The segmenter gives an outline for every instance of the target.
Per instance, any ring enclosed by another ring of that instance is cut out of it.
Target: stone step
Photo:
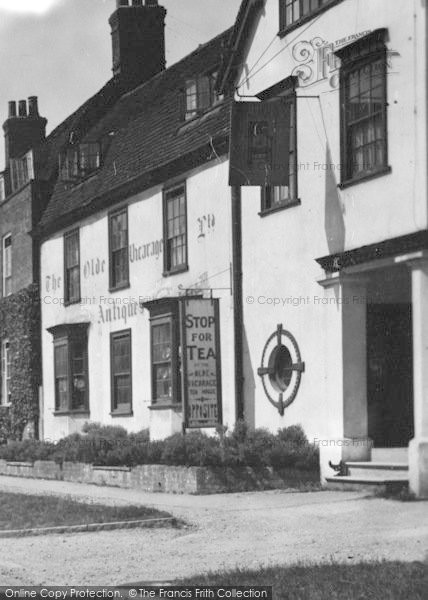
[[[362,478],[368,478],[366,477],[377,479],[387,478],[390,479],[402,474],[408,479],[408,464],[403,462],[390,463],[380,462],[345,462],[348,469],[348,475],[353,477]]]
[[[408,477],[398,473],[395,478],[376,477],[378,478],[368,477],[338,476],[326,478],[326,485],[327,489],[339,491],[362,491],[374,495],[388,493],[398,493],[402,490],[408,488]]]
[[[397,448],[372,448],[371,453],[371,459],[373,462],[396,463],[408,463],[408,447],[399,447]]]

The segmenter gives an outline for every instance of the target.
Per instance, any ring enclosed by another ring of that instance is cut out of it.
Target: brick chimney
[[[46,129],[47,119],[40,117],[38,110],[38,101],[37,97],[33,96],[28,98],[28,105],[26,100],[20,100],[18,104],[18,114],[15,100],[9,102],[9,108],[8,119],[4,122],[3,127],[5,138],[5,153],[6,167],[9,163],[9,160],[22,157],[26,152],[43,141],[46,136]]]
[[[157,0],[141,0],[117,0],[117,9],[111,16],[109,20],[112,31],[113,61],[113,74],[121,79],[126,88],[131,89],[148,80],[155,75],[165,69],[165,36],[164,32],[166,11],[163,7],[159,6]]]

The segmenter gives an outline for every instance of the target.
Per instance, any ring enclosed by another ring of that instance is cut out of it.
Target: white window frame
[[[3,297],[11,296],[12,292],[12,237],[10,233],[4,236],[2,240],[2,291]],[[6,247],[6,243],[9,238],[11,243]],[[8,282],[10,285],[9,290],[7,284]],[[8,259],[9,254],[10,258]]]
[[[1,343],[1,385],[0,406],[10,406],[10,385],[11,375],[10,344],[9,339],[4,339]]]
[[[6,197],[5,182],[4,176],[2,173],[0,176],[0,203],[5,201]]]

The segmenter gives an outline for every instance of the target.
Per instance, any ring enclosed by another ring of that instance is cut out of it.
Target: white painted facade
[[[268,0],[258,16],[239,78],[238,96],[255,96],[301,70],[297,98],[298,205],[260,217],[260,189],[252,187],[242,187],[245,351],[245,397],[247,418],[256,426],[265,426],[272,430],[299,422],[311,440],[320,440],[322,475],[333,474],[327,463],[348,459],[370,460],[370,442],[364,442],[368,438],[366,303],[368,286],[377,287],[378,301],[389,302],[411,301],[413,318],[413,361],[415,441],[411,445],[427,439],[426,419],[428,396],[425,374],[428,370],[426,315],[428,303],[425,286],[427,265],[422,259],[412,263],[406,256],[393,256],[384,261],[374,261],[327,276],[315,259],[377,243],[427,229],[426,5],[418,1],[399,0],[392,6],[389,0],[344,0],[281,38],[277,36],[279,19],[278,0]],[[340,190],[340,110],[338,69],[313,46],[340,48],[373,31],[387,28],[388,68],[387,80],[388,160],[391,172]],[[257,373],[264,345],[279,323],[296,337],[305,366],[298,395],[282,417],[269,402]],[[425,493],[428,489],[425,448],[410,466],[412,489],[421,490],[417,463],[425,461]],[[377,279],[389,275],[392,289],[384,289]],[[404,271],[396,271],[398,263]]]
[[[79,430],[86,421],[120,425],[131,431],[138,431],[150,427],[152,438],[163,437],[181,430],[181,414],[171,410],[151,411],[151,376],[149,312],[140,307],[140,303],[165,297],[183,296],[186,289],[212,288],[212,296],[220,300],[222,382],[223,397],[230,400],[223,407],[224,424],[232,424],[234,420],[234,400],[232,301],[230,289],[230,192],[227,185],[228,167],[226,159],[218,159],[179,178],[179,183],[186,181],[188,242],[188,272],[163,277],[162,239],[163,235],[162,188],[158,187],[139,194],[119,206],[128,206],[130,273],[130,287],[121,291],[109,292],[108,210],[73,225],[70,229],[80,228],[80,259],[81,303],[64,306],[63,241],[65,231],[60,231],[42,244],[41,253],[43,379],[44,383],[44,435],[46,439],[57,439]],[[58,325],[82,323],[88,322],[89,415],[55,415],[53,335],[47,329]],[[132,337],[132,416],[111,416],[110,365],[110,333],[130,328]],[[205,290],[202,295],[209,297],[211,291]]]
[[[242,204],[244,415],[250,426],[276,429],[301,423],[309,439],[320,444],[322,477],[330,476],[329,461],[373,459],[367,370],[377,366],[368,354],[368,296],[375,293],[378,303],[411,305],[412,382],[413,431],[409,455],[411,489],[428,496],[428,261],[424,251],[391,255],[383,259],[362,261],[337,273],[326,273],[315,259],[347,252],[428,229],[427,139],[426,6],[418,0],[395,0],[393,11],[390,0],[343,0],[283,37],[278,36],[279,13],[277,0],[268,0],[256,19],[238,80],[238,96],[253,97],[301,71],[307,79],[297,87],[297,167],[298,203],[261,216],[261,192],[259,187],[242,187]],[[82,305],[53,304],[63,298],[63,230],[43,243],[41,257],[44,412],[44,437],[57,439],[79,429],[88,418],[54,415],[53,343],[48,328],[65,323],[90,322],[88,337],[90,420],[117,424],[135,431],[150,427],[152,438],[164,437],[182,428],[179,414],[151,411],[150,337],[148,312],[139,310],[139,300],[180,295],[186,287],[212,288],[214,297],[220,297],[223,410],[223,423],[233,427],[235,416],[233,301],[231,287],[231,195],[228,183],[228,160],[214,161],[180,179],[187,182],[189,271],[163,278],[162,257],[155,254],[136,262],[130,250],[130,289],[108,294],[108,226],[107,211],[75,225],[80,227]],[[375,30],[387,28],[388,69],[387,88],[388,173],[341,188],[339,71],[331,56],[331,49],[340,49]],[[296,338],[305,367],[296,399],[281,414],[267,399],[258,371],[266,342],[280,324]],[[109,333],[130,327],[132,331],[133,417],[110,416]],[[162,241],[162,188],[156,188],[129,199],[129,244],[136,247]],[[134,298],[138,307],[134,317],[103,323],[112,298]],[[99,259],[104,268],[100,274],[90,275],[87,266]],[[212,214],[215,224],[211,229],[201,223],[200,219]],[[398,436],[390,445],[407,453],[408,444],[397,444]],[[83,304],[85,299],[96,298],[95,304]],[[52,280],[61,282],[52,292]]]

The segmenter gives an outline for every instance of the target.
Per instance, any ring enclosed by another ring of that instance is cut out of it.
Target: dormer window
[[[32,149],[19,159],[10,159],[10,173],[12,193],[16,192],[34,178],[34,173],[33,154]]]
[[[69,146],[60,156],[60,177],[62,181],[73,181],[81,179],[89,175],[100,167],[101,163],[101,150],[99,142],[88,142]]]
[[[216,93],[215,85],[217,77],[217,73],[213,72],[186,81],[186,96],[185,119],[188,120],[193,118],[204,112],[223,98]]]

